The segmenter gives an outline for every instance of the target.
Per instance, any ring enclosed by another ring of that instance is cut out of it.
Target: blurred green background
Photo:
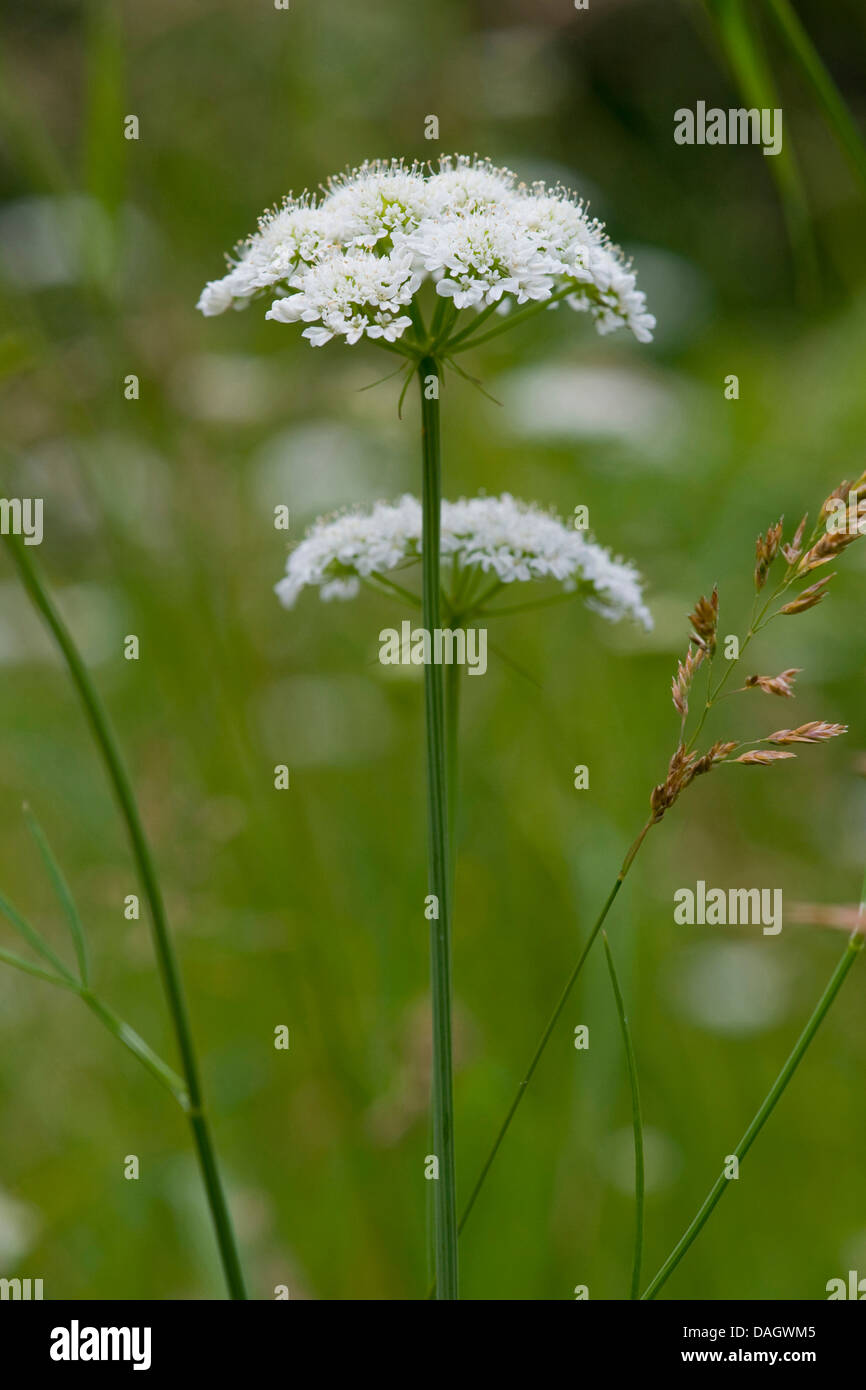
[[[371,347],[314,349],[254,308],[205,322],[193,306],[263,207],[366,157],[470,151],[579,188],[633,257],[660,328],[652,348],[593,335],[585,318],[551,314],[462,359],[504,404],[500,408],[454,377],[444,396],[445,494],[506,491],[570,512],[586,502],[597,538],[639,563],[657,624],[650,637],[569,606],[503,619],[490,638],[507,655],[465,688],[455,950],[459,1185],[464,1197],[675,741],[669,682],[694,598],[720,582],[723,633],[746,626],[755,535],[784,512],[792,521],[864,466],[866,327],[863,193],[775,26],[759,25],[785,117],[787,202],[761,149],[675,146],[676,107],[742,104],[717,33],[700,4],[618,0],[575,11],[567,0],[397,4],[168,0],[110,5],[43,0],[6,17],[2,47],[2,394],[5,494],[45,497],[46,541],[36,553],[104,694],[129,759],[179,944],[216,1127],[253,1295],[343,1299],[423,1298],[427,1285],[428,974],[421,683],[376,662],[378,629],[405,615],[378,598],[282,611],[272,593],[286,556],[272,507],[289,504],[294,538],[322,511],[419,487],[417,402],[397,420],[395,382],[361,393],[388,365]],[[674,926],[673,891],[687,885],[782,887],[786,901],[855,902],[866,856],[864,560],[854,546],[821,610],[773,628],[748,669],[804,668],[796,707],[755,696],[729,716],[740,733],[818,717],[850,723],[850,736],[780,769],[724,769],[698,784],[650,839],[610,920],[639,1060],[648,1146],[647,1278],[681,1234],[772,1080],[842,948],[841,936],[789,924],[777,939],[747,930]],[[0,970],[0,1274],[43,1277],[46,1297],[220,1298],[223,1289],[182,1114],[72,998]],[[627,1296],[632,1233],[630,1101],[603,955],[597,951],[553,1040],[461,1243],[464,1297],[530,1299]],[[101,993],[174,1062],[146,921],[125,921],[122,899],[137,888],[126,841],[75,697],[4,556],[0,560],[0,889],[62,943],[64,930],[19,807],[32,803],[66,871],[89,929]],[[858,968],[733,1190],[665,1290],[671,1298],[824,1298],[826,1280],[866,1266],[863,989]],[[852,0],[803,11],[816,46],[862,125],[866,15]],[[291,791],[273,790],[273,765],[291,766]],[[122,660],[124,634],[139,634],[141,660]],[[572,789],[574,764],[590,765],[590,790]],[[423,140],[425,115],[440,117],[439,145]],[[573,1049],[575,1024],[590,1025],[590,1051]],[[275,1025],[290,1026],[290,1052],[274,1051]],[[126,374],[140,376],[140,400],[123,399]],[[123,1157],[135,1153],[142,1178],[124,1181]],[[138,142],[122,138],[127,113],[141,122]],[[724,400],[727,374],[739,375],[740,400]]]

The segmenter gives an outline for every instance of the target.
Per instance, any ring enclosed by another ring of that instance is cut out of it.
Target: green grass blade
[[[39,932],[24,919],[11,902],[0,893],[0,911],[28,944],[44,959],[49,962],[66,981],[78,988],[78,982],[70,971],[54,952]]]
[[[89,969],[88,950],[84,928],[72,895],[62,871],[50,847],[46,837],[35,815],[29,806],[25,805],[24,814],[28,828],[39,850],[48,871],[54,890],[66,917],[74,943],[82,983],[86,986],[89,982]]]
[[[634,1139],[635,1183],[635,1240],[632,1279],[630,1298],[636,1300],[639,1296],[644,1231],[645,1179],[643,1128],[636,1060],[630,1028],[607,934],[603,931],[603,943],[625,1049],[631,1095]]]
[[[41,980],[57,985],[63,988],[79,992],[79,985],[74,979],[62,977],[50,972],[18,955],[0,947],[0,962],[8,965]]]
[[[707,0],[707,8],[713,20],[730,69],[745,101],[751,106],[773,110],[782,106],[759,34],[744,0]],[[817,281],[817,261],[807,200],[799,166],[790,144],[784,141],[779,154],[765,161],[776,184],[799,277],[804,289],[810,291]]]
[[[465,1205],[458,1226],[458,1234],[462,1233],[486,1181],[487,1176],[495,1160],[538,1066],[596,939],[602,930],[608,915],[643,843],[654,823],[648,820],[627,852],[620,871],[596,920],[582,948],[576,963],[563,989],[537,1045],[529,1065],[517,1089]]]
[[[87,1006],[117,1040],[132,1053],[159,1082],[168,1089],[185,1110],[189,1110],[189,1096],[183,1080],[125,1021],[120,1018],[98,997],[86,990],[81,992],[81,997]]]
[[[182,1078],[169,1067],[163,1060],[125,1021],[121,1019],[99,998],[80,986],[74,978],[64,978],[48,971],[13,952],[0,948],[0,962],[42,981],[53,984],[77,994],[116,1039],[133,1054],[160,1083],[167,1088],[185,1110],[189,1110],[189,1097]]]
[[[780,28],[805,78],[815,93],[828,126],[859,179],[866,185],[866,141],[856,125],[846,103],[789,0],[767,0],[770,11]]]

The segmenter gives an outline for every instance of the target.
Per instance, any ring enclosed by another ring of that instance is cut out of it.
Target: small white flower
[[[457,309],[499,302],[504,294],[513,295],[518,304],[550,297],[560,263],[542,252],[536,242],[510,219],[498,216],[492,211],[470,213],[445,221],[434,218],[422,220],[418,230],[406,240],[424,267],[437,279],[437,293],[452,298]]]
[[[337,240],[344,247],[374,249],[390,239],[393,245],[403,234],[412,232],[429,208],[428,185],[418,164],[408,168],[396,160],[389,163],[377,162],[367,163],[349,174],[330,180],[327,193],[320,207],[321,215]]]
[[[473,159],[467,156],[446,157],[440,159],[439,171],[430,175],[428,182],[430,215],[442,219],[503,208],[512,202],[517,182],[516,177],[510,170],[494,167],[489,160]]]
[[[320,325],[305,330],[303,335],[318,347],[336,334],[344,336],[351,345],[365,334],[394,341],[412,321],[400,311],[410,303],[421,282],[421,276],[414,268],[411,252],[404,248],[381,257],[366,249],[332,255],[313,266],[292,276],[289,284],[299,292],[274,302],[266,317],[281,322],[304,321]]]
[[[632,271],[600,225],[565,188],[518,184],[515,175],[486,161],[460,156],[442,158],[438,171],[397,160],[369,163],[330,182],[322,198],[290,199],[261,219],[257,232],[238,248],[227,275],[206,285],[197,305],[205,315],[219,314],[269,290],[277,295],[266,317],[279,322],[306,322],[305,337],[316,347],[339,335],[352,345],[364,336],[396,342],[413,322],[405,312],[425,280],[432,279],[440,296],[451,299],[457,311],[498,305],[504,313],[513,305],[556,298],[579,310],[588,310],[601,334],[625,324],[642,343],[651,339],[654,323]]]
[[[628,616],[650,629],[653,621],[642,597],[642,581],[636,569],[564,522],[554,514],[506,495],[441,503],[441,557],[459,571],[475,570],[479,575],[488,574],[505,585],[540,580],[558,581],[568,591],[580,588],[588,605],[613,620]],[[318,588],[322,599],[351,599],[359,593],[362,580],[410,567],[421,559],[422,513],[420,501],[406,494],[395,503],[378,502],[369,510],[354,510],[318,520],[289,555],[285,577],[275,587],[283,605],[291,608],[304,588]]]
[[[267,213],[260,219],[258,231],[236,249],[236,256],[227,275],[205,286],[197,306],[206,316],[218,315],[231,307],[243,307],[256,293],[273,288],[288,280],[300,265],[311,265],[337,245],[328,239],[326,223],[318,207],[305,200],[287,199],[280,209]]]

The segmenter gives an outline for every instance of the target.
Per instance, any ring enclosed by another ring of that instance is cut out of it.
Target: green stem
[[[429,355],[437,356],[442,345],[448,338],[450,331],[459,315],[459,311],[454,306],[452,300],[440,297],[431,325]]]
[[[4,896],[0,893],[0,913],[5,916],[36,953],[42,956],[67,983],[77,987],[78,983],[75,977],[44,939]]]
[[[74,993],[79,993],[80,989],[79,983],[72,976],[55,974],[4,948],[0,948],[0,963],[8,965],[40,980],[57,985]]]
[[[561,290],[542,301],[536,301],[525,308],[505,315],[501,323],[478,336],[465,337],[462,333],[458,344],[456,337],[453,353],[459,353],[484,343],[541,312],[577,291],[581,287],[572,285]],[[452,355],[452,347],[446,344],[443,355],[448,356]]]
[[[425,668],[425,710],[428,824],[428,866],[429,892],[439,904],[430,922],[433,1067],[432,1092],[434,1149],[439,1165],[433,1200],[436,1298],[458,1299],[458,1278],[451,1021],[450,852],[443,667],[431,661]],[[441,472],[439,391],[440,373],[436,358],[424,357],[418,366],[421,399],[423,476],[422,483],[422,621],[431,638],[440,625],[441,582],[440,577]]]
[[[40,578],[29,553],[17,537],[6,536],[10,551],[28,596],[42,616],[63,655],[101,753],[126,825],[144,891],[150,906],[154,945],[166,999],[174,1028],[189,1100],[188,1113],[229,1293],[232,1299],[247,1298],[233,1228],[216,1160],[209,1126],[204,1114],[202,1090],[182,980],[169,929],[157,873],[119,746],[100,698],[70,634]]]
[[[136,1057],[159,1083],[167,1088],[185,1111],[189,1109],[189,1098],[184,1082],[140,1036],[137,1032],[86,987],[79,989],[80,997],[90,1010],[104,1025],[112,1035]]]
[[[26,804],[23,809],[26,822],[45,864],[56,895],[62,907],[70,929],[77,957],[81,982],[86,989],[89,983],[89,956],[86,937],[75,903],[62,871],[53,854],[43,831],[31,809]]]
[[[449,352],[460,343],[477,332],[485,321],[491,317],[499,308],[501,302],[497,301],[486,306],[483,310],[479,311],[475,319],[448,340],[447,347]]]
[[[448,825],[450,856],[450,882],[452,911],[451,926],[453,932],[453,906],[455,898],[455,883],[457,848],[458,764],[460,668],[456,662],[446,667],[445,687],[446,765],[447,769]]]
[[[472,586],[467,596],[464,616],[471,621],[481,612],[490,612],[483,607],[504,588],[504,582],[497,579],[480,594],[476,593],[476,585]]]
[[[845,951],[815,1009],[783,1067],[733,1153],[739,1164],[743,1160],[784,1092],[812,1041],[863,946],[863,937],[859,927],[849,938]],[[723,1172],[713,1186],[693,1220],[642,1296],[643,1300],[653,1300],[694,1242],[732,1181]]]
[[[729,660],[722,676],[713,688],[712,683],[713,657],[708,662],[708,680],[706,700],[697,724],[686,746],[689,751],[694,747],[710,712],[718,701],[733,671],[742,661],[746,651],[752,641],[766,625],[766,615],[773,602],[790,587],[792,580],[787,574],[766,599],[759,611],[757,609],[758,597],[756,597],[752,620],[736,656]]]
[[[520,612],[535,610],[560,604],[572,600],[580,590],[576,589],[539,600],[522,602],[510,605],[488,609],[483,607],[476,608],[472,616],[505,616]]]
[[[57,986],[76,994],[86,1004],[112,1035],[140,1060],[146,1068],[162,1085],[166,1086],[183,1109],[187,1112],[189,1105],[189,1098],[183,1081],[124,1020],[120,1018],[84,984],[69,976],[52,973],[13,952],[0,948],[0,962],[40,980]]]
[[[373,341],[376,347],[411,361],[417,361],[419,356],[418,352],[406,342],[401,346],[387,342],[381,338],[367,341]]]
[[[625,1049],[632,1104],[635,1171],[635,1242],[630,1299],[635,1300],[639,1298],[644,1228],[645,1180],[643,1129],[636,1060],[632,1038],[621,990],[606,932],[603,935],[603,943]]]
[[[596,938],[600,932],[636,856],[652,824],[648,822],[630,847],[616,880],[606,900],[543,1032],[527,1069],[518,1087],[461,1216],[457,1232],[462,1232],[486,1180],[487,1176],[538,1065]]]
[[[379,592],[383,591],[392,596],[396,596],[416,607],[421,606],[417,595],[383,575],[374,573],[364,577],[364,581],[372,588],[379,586]]]

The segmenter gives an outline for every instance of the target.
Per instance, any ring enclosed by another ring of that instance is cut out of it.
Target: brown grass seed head
[[[759,675],[753,675],[746,678],[745,688],[759,688],[766,693],[788,698],[794,698],[793,683],[797,675],[801,672],[802,668],[790,668],[774,677]]]

